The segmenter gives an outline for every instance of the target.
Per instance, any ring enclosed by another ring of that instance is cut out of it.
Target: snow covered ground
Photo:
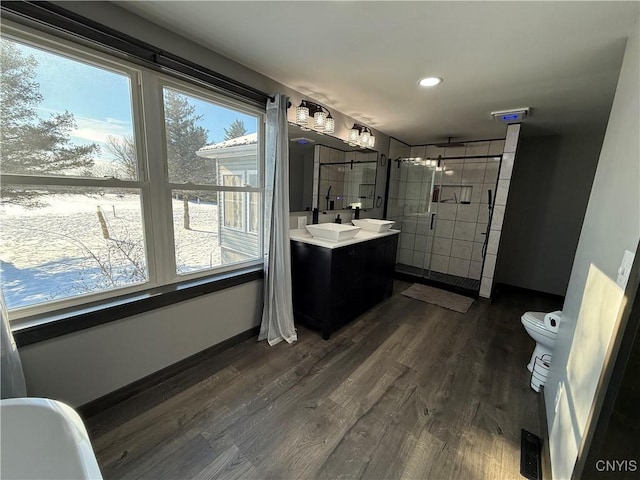
[[[0,206],[0,271],[5,299],[10,309],[97,291],[144,282],[148,278],[139,195],[133,194],[97,193],[92,195],[74,194],[59,194],[46,197],[47,206],[29,209],[13,205]],[[191,230],[183,229],[183,200],[173,200],[173,210],[177,265],[179,273],[186,273],[220,265],[220,249],[218,243],[218,219],[217,206],[212,204],[189,202]],[[110,237],[105,240],[97,212],[98,207],[102,212]]]

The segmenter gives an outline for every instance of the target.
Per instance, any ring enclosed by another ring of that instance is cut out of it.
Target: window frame
[[[259,194],[263,205],[265,192],[264,168],[265,148],[266,107],[262,109],[246,104],[235,99],[224,97],[219,94],[205,90],[201,86],[192,84],[176,78],[154,72],[159,81],[158,86],[161,105],[162,110],[160,130],[162,134],[161,143],[163,151],[165,182],[165,187],[170,192],[174,190],[183,190],[219,192],[254,192]],[[168,88],[183,94],[194,97],[199,100],[234,110],[257,117],[257,131],[258,145],[256,159],[258,178],[258,187],[232,187],[220,185],[194,184],[190,182],[182,183],[171,182],[168,173],[168,154],[166,146],[166,134],[164,104],[164,88]],[[254,266],[263,265],[264,235],[260,235],[257,258],[252,260],[227,264],[211,269],[207,269],[179,275],[175,263],[175,237],[171,237],[173,241],[167,252],[173,260],[172,268],[174,273],[173,281],[197,279],[219,273],[225,273],[231,270]],[[264,232],[262,215],[259,217],[259,232]],[[167,218],[168,224],[173,228],[172,218]],[[167,215],[172,215],[171,207],[167,211]],[[148,123],[154,119],[148,119]],[[171,279],[166,283],[172,283]]]
[[[89,305],[110,306],[135,294],[156,295],[158,291],[192,283],[213,282],[222,277],[226,279],[236,270],[243,276],[248,269],[261,270],[264,235],[260,235],[258,258],[249,261],[230,264],[182,275],[177,272],[175,261],[175,240],[173,232],[171,201],[171,190],[247,191],[245,187],[222,188],[214,186],[169,183],[166,149],[162,89],[166,86],[215,104],[257,116],[258,138],[257,162],[259,171],[259,187],[247,190],[259,193],[264,200],[264,174],[265,136],[264,129],[266,110],[221,94],[219,90],[208,90],[201,81],[178,78],[143,66],[107,52],[102,48],[66,39],[3,19],[2,37],[92,66],[128,76],[130,80],[130,88],[133,134],[135,141],[139,177],[135,180],[122,180],[114,178],[1,174],[2,184],[135,189],[139,191],[148,280],[142,283],[11,309],[9,317],[13,328],[52,321],[58,321],[61,312],[72,317],[76,311],[81,311]],[[259,216],[260,232],[264,232],[262,215]]]
[[[127,76],[130,82],[131,105],[133,134],[135,138],[138,176],[136,180],[124,180],[113,178],[62,176],[48,175],[30,175],[0,174],[3,185],[18,185],[111,188],[126,188],[138,190],[140,195],[141,221],[143,232],[148,280],[143,283],[69,297],[10,310],[11,321],[84,304],[95,301],[108,300],[116,296],[139,292],[157,285],[153,247],[153,238],[148,232],[147,212],[151,206],[144,200],[149,194],[148,174],[145,161],[146,155],[144,137],[142,113],[142,97],[140,77],[141,69],[132,65],[67,41],[25,28],[3,24],[2,37],[21,44],[91,66]]]

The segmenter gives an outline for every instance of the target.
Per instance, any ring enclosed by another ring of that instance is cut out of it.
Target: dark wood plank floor
[[[399,295],[410,283],[397,282],[394,295],[324,342],[318,333],[299,326],[299,341],[292,345],[282,344],[273,347],[250,340],[216,355],[162,383],[86,421],[104,478],[186,479],[245,478],[486,479],[519,479],[520,428],[538,433],[536,397],[529,384],[526,366],[534,345],[519,321],[525,310],[552,310],[560,307],[555,300],[520,292],[504,293],[491,305],[475,302],[465,315]]]

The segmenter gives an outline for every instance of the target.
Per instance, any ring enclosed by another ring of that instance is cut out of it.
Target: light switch
[[[621,263],[621,265],[618,270],[618,274],[616,283],[624,290],[626,287],[629,278],[635,255],[631,252],[626,249]]]

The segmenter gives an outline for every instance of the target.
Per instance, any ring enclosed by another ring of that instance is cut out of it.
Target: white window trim
[[[121,180],[113,178],[101,178],[61,176],[2,175],[2,183],[7,184],[38,185],[92,186],[100,188],[118,187],[140,190],[142,219],[148,277],[146,282],[13,309],[10,312],[10,320],[19,324],[21,319],[34,316],[82,307],[90,303],[114,300],[135,293],[153,290],[163,286],[214,276],[232,271],[263,264],[264,238],[260,236],[258,254],[259,258],[186,274],[178,274],[176,268],[171,199],[171,189],[255,192],[260,193],[261,205],[264,199],[264,151],[266,111],[261,109],[207,90],[205,86],[193,84],[132,63],[96,49],[17,24],[3,19],[2,36],[37,49],[44,49],[71,59],[128,76],[131,80],[131,101],[133,130],[138,158],[138,180]],[[170,183],[168,178],[167,157],[165,138],[163,92],[165,86],[209,102],[257,117],[259,147],[257,157],[259,187],[228,187]],[[259,218],[259,231],[264,232],[262,214]]]
[[[258,148],[256,160],[257,164],[258,183],[259,187],[226,187],[222,185],[213,185],[186,183],[168,183],[168,188],[172,190],[204,190],[222,192],[255,192],[261,194],[260,205],[264,205],[264,155],[266,115],[266,111],[230,98],[223,97],[218,94],[204,90],[201,86],[196,86],[175,78],[160,74],[156,74],[160,81],[158,95],[163,99],[163,89],[168,88],[187,95],[195,97],[203,101],[212,103],[257,117],[258,137],[258,144],[264,148]],[[166,144],[164,139],[166,138],[164,118],[164,111],[162,111],[161,119],[162,139],[158,142],[162,146],[166,177],[168,182],[168,170]],[[181,280],[188,278],[197,278],[213,274],[211,269],[178,276]],[[257,263],[252,260],[247,262],[239,262],[232,268],[239,268]],[[261,235],[258,247],[259,256],[264,250],[264,239]],[[262,215],[260,214],[258,232],[264,232]],[[242,230],[231,227],[223,227],[235,231],[246,231],[246,223],[243,223]],[[175,249],[172,245],[171,257],[175,259]],[[223,221],[224,208],[221,208],[221,220]],[[262,265],[263,260],[256,261]],[[242,182],[246,181],[244,174]],[[161,102],[163,109],[165,102]]]

